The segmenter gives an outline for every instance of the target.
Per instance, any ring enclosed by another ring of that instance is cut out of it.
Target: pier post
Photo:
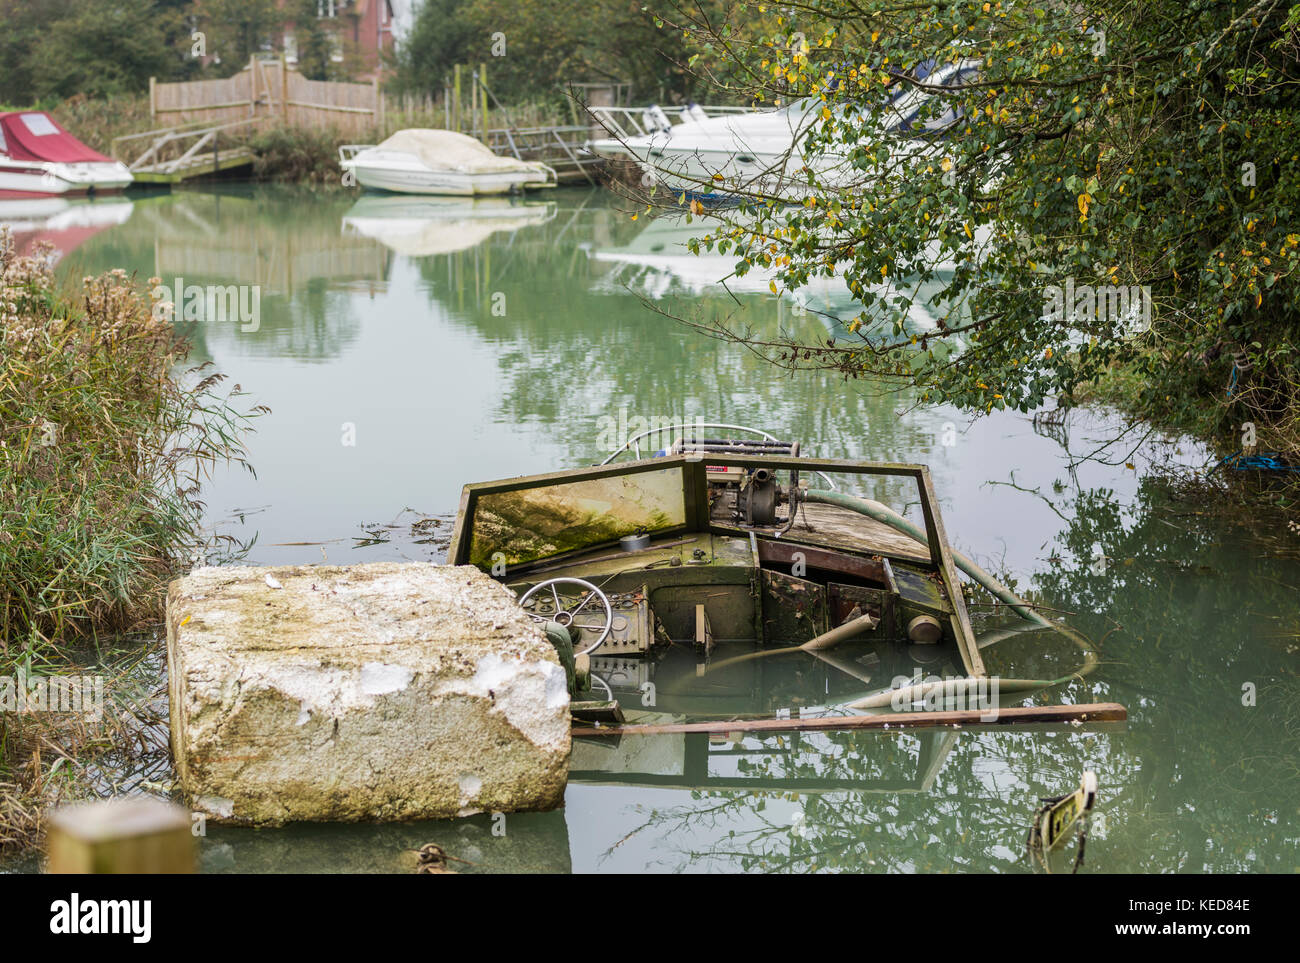
[[[51,814],[46,843],[48,874],[187,874],[196,872],[195,840],[190,813],[179,806],[153,797],[135,797],[103,800],[60,807]]]
[[[461,64],[455,64],[453,70],[453,103],[454,103],[452,120],[453,124],[453,129],[457,132],[461,132]]]

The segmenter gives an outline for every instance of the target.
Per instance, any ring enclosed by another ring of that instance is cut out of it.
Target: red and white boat
[[[44,111],[17,111],[0,114],[0,197],[31,197],[55,195],[102,194],[120,191],[134,180],[126,165],[95,151],[74,137]]]

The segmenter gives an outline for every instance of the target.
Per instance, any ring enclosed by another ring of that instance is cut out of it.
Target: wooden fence
[[[156,126],[164,127],[198,122],[221,123],[250,119],[264,119],[284,126],[322,129],[333,128],[346,135],[354,137],[374,131],[384,111],[383,95],[376,80],[370,84],[308,80],[281,59],[272,61],[254,58],[237,74],[225,79],[160,83],[150,78],[150,114]]]

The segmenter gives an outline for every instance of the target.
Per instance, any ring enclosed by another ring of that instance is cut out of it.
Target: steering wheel
[[[554,621],[566,628],[573,626],[583,629],[599,630],[599,636],[596,642],[577,654],[587,654],[599,647],[607,638],[612,628],[613,614],[608,598],[598,587],[587,581],[571,577],[560,577],[537,583],[520,598],[520,603],[532,620],[539,623]],[[578,621],[579,614],[594,597],[604,609],[604,623],[599,622],[599,611],[592,610],[592,616],[597,620],[596,624]],[[560,586],[574,586],[567,591],[562,590]],[[580,596],[582,600],[574,602]]]

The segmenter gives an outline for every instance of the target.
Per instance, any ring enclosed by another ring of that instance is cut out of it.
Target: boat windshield
[[[42,113],[26,113],[21,115],[21,120],[33,136],[43,136],[56,135],[60,132],[48,116]]]
[[[662,469],[619,474],[613,469],[601,477],[558,482],[549,475],[517,480],[475,495],[465,520],[469,541],[468,562],[486,569],[499,565],[514,566],[617,541],[620,537],[640,532],[655,533],[682,527],[687,522],[681,466],[676,465]]]

